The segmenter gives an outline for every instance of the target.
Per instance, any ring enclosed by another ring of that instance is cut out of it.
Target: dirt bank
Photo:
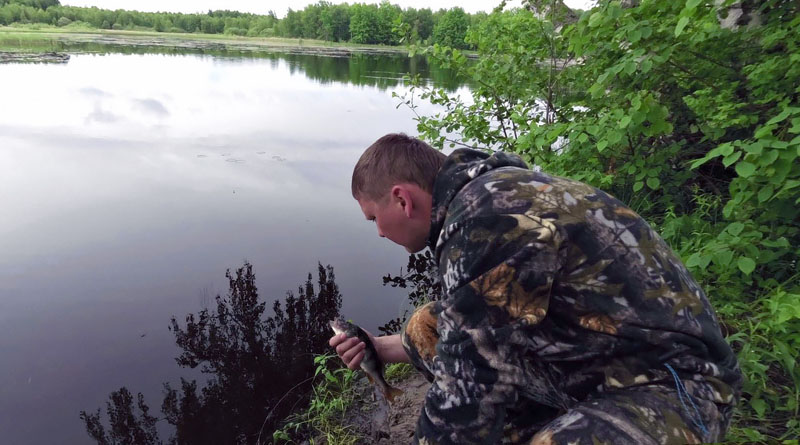
[[[369,396],[373,389],[365,380],[359,384],[359,391],[363,392],[365,396],[350,408],[344,424],[352,426],[360,436],[364,438],[363,443],[385,445],[406,445],[410,443],[423,402],[426,393],[430,385],[421,374],[415,372],[409,377],[399,382],[393,382],[392,385],[404,391],[390,406],[381,396],[376,396],[373,402]]]

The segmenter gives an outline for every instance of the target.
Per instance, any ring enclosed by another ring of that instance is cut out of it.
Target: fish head
[[[344,317],[340,316],[328,322],[335,334],[345,333],[350,330],[350,324]]]

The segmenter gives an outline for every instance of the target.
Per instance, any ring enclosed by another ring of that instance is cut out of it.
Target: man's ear
[[[410,219],[414,206],[412,195],[410,190],[403,185],[399,184],[392,187],[391,194],[392,198],[396,203],[400,205],[405,215]]]

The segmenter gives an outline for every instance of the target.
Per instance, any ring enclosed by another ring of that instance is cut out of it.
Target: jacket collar
[[[463,187],[479,176],[493,169],[512,166],[527,169],[528,167],[522,159],[516,155],[503,152],[490,153],[469,149],[457,149],[448,156],[437,175],[434,184],[432,196],[431,226],[428,238],[428,247],[435,252],[436,246],[447,215],[450,204]]]

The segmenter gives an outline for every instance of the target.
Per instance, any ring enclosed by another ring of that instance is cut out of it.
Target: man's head
[[[382,137],[365,150],[354,169],[352,180],[352,195],[358,202],[366,218],[375,221],[379,235],[405,247],[408,252],[416,252],[424,249],[430,227],[430,219],[433,185],[437,174],[446,156],[422,141],[403,134],[389,134]]]

